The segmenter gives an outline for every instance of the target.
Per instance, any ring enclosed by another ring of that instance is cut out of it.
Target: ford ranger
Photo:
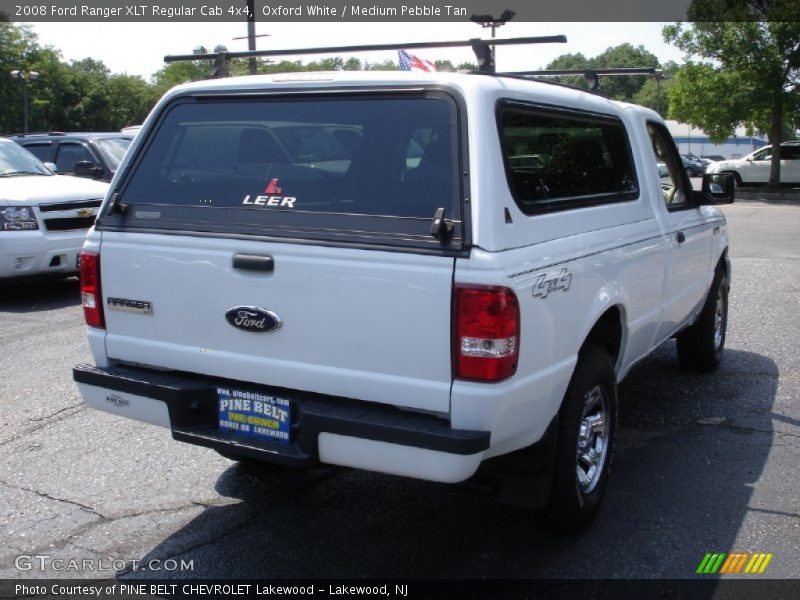
[[[133,142],[83,249],[81,293],[94,365],[76,365],[73,376],[86,403],[99,410],[169,428],[175,440],[212,448],[231,459],[298,466],[323,463],[441,482],[481,481],[502,500],[543,509],[551,521],[569,529],[587,524],[599,505],[609,478],[617,418],[617,386],[633,366],[666,340],[676,337],[678,358],[685,368],[706,371],[717,367],[724,349],[730,275],[725,218],[715,204],[734,200],[730,175],[705,176],[703,190],[693,190],[663,119],[652,110],[608,100],[589,92],[511,75],[398,72],[337,72],[268,75],[197,82],[179,86],[165,94]]]

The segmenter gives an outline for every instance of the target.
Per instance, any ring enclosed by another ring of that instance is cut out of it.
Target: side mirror
[[[704,174],[702,181],[702,193],[706,196],[712,199],[714,204],[733,204],[735,195],[735,186],[734,175],[730,173],[721,173],[717,174]]]
[[[98,178],[102,176],[102,168],[89,161],[78,161],[73,166],[73,172],[76,176]]]
[[[44,166],[48,169],[54,173],[56,173],[58,167],[54,164],[56,163],[48,162],[43,162]]]

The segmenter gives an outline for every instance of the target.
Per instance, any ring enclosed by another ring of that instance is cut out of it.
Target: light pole
[[[516,13],[514,11],[506,9],[499,17],[494,17],[491,15],[472,15],[470,19],[473,22],[480,25],[484,28],[491,28],[492,32],[492,38],[495,38],[495,30],[500,27],[512,19],[513,19]]]
[[[11,78],[19,81],[22,87],[23,97],[23,133],[28,133],[28,98],[27,87],[28,83],[34,81],[39,78],[39,73],[34,71],[25,72],[18,70],[14,70],[10,72]]]
[[[506,9],[498,18],[488,14],[482,15],[473,14],[470,18],[471,21],[479,25],[483,28],[491,28],[492,38],[494,39],[496,35],[496,29],[504,25],[509,21],[513,19],[516,13],[512,10]],[[491,45],[491,52],[490,61],[493,66],[494,63],[495,47]]]

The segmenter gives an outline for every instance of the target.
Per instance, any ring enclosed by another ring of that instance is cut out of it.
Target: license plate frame
[[[277,395],[235,388],[227,388],[217,387],[218,417],[217,422],[219,430],[242,438],[284,444],[291,444],[291,403],[289,399]]]

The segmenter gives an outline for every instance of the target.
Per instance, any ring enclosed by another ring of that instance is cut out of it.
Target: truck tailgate
[[[328,394],[438,412],[448,412],[451,379],[450,332],[451,286],[454,259],[442,256],[188,236],[180,237],[139,233],[104,232],[101,250],[103,291],[107,333],[107,354],[113,359],[288,388]],[[283,324],[271,333],[242,330],[226,320],[226,312],[238,307],[256,307],[276,314]],[[233,256],[239,254],[270,256],[275,267],[270,273],[234,268]],[[136,309],[137,302],[150,303],[150,311]]]

